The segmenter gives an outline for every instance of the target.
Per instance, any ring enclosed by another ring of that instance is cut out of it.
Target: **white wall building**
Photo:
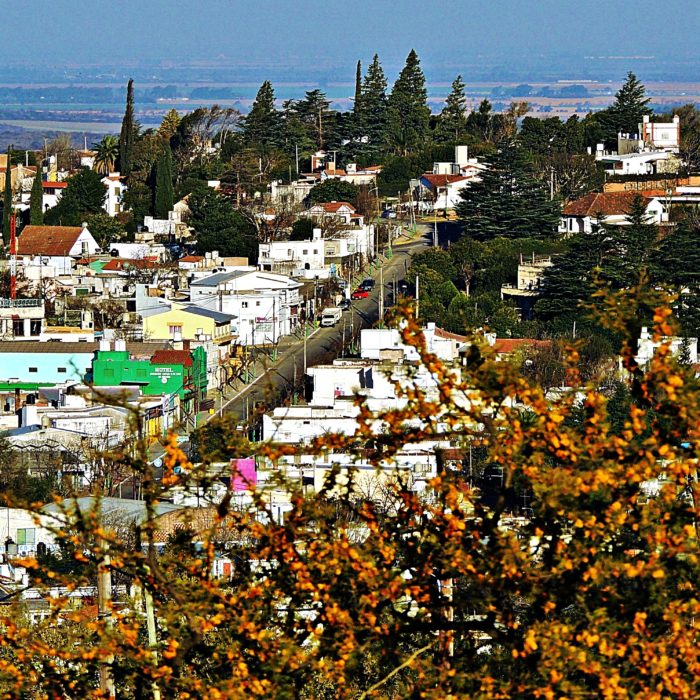
[[[101,180],[106,187],[107,193],[103,207],[108,214],[113,217],[123,211],[123,197],[127,189],[123,179],[118,172],[111,172]]]

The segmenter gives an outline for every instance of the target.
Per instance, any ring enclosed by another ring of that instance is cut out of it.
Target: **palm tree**
[[[113,135],[105,135],[99,143],[93,144],[93,148],[96,150],[95,163],[95,169],[98,173],[107,174],[113,170],[119,154],[119,142],[117,137]]]

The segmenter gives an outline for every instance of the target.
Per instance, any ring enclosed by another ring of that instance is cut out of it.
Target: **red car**
[[[353,291],[350,298],[354,300],[359,299],[363,299],[369,297],[370,293],[369,290],[358,288]]]

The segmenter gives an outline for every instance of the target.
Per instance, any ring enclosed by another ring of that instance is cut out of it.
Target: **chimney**
[[[83,230],[87,229],[88,225],[87,222],[82,222],[81,226]]]
[[[101,339],[99,345],[99,350],[105,352],[110,350],[110,343],[108,339]]]

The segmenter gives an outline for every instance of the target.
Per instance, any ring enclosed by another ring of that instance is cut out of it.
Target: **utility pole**
[[[380,283],[379,310],[379,320],[380,328],[383,328],[384,324],[384,293],[383,270],[383,265],[380,268]]]
[[[416,279],[415,286],[416,293],[415,297],[416,301],[416,320],[418,319],[419,315],[420,292],[419,285],[419,277],[420,276],[416,275]]]

